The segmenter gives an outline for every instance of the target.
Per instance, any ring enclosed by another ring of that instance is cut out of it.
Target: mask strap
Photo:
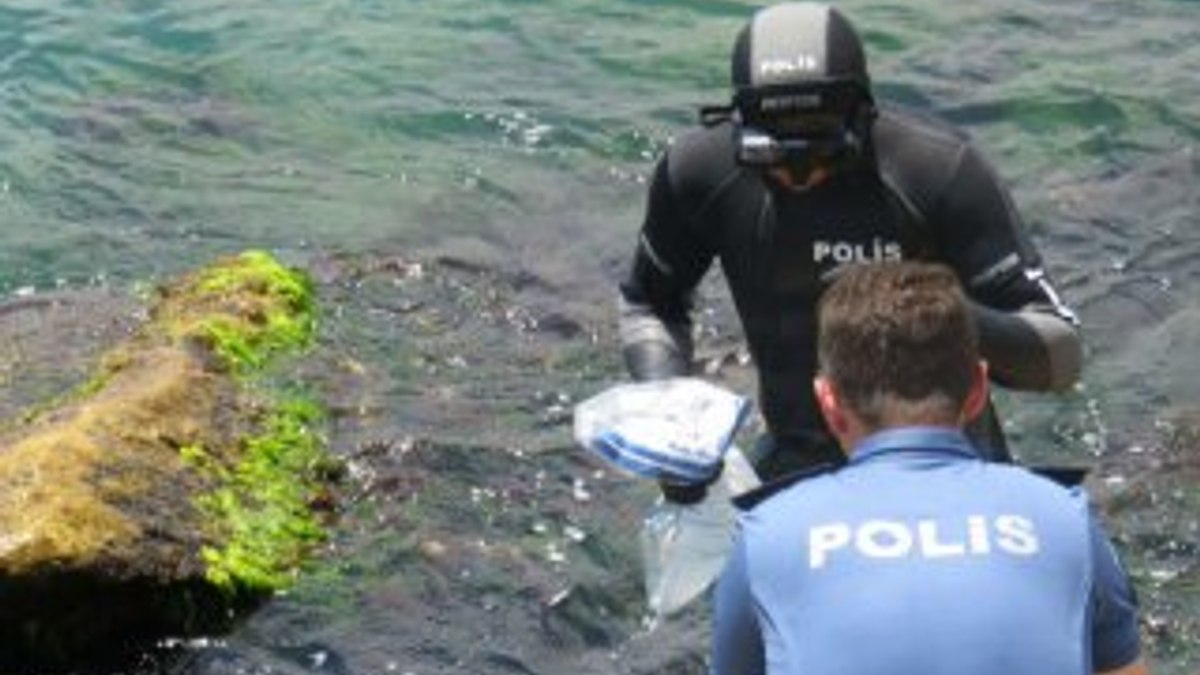
[[[727,121],[736,121],[741,116],[736,114],[736,110],[733,104],[702,105],[699,110],[699,120],[701,125],[707,127],[713,127]]]

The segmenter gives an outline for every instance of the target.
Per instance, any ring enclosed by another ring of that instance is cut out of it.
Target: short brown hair
[[[820,300],[818,320],[818,359],[821,373],[832,381],[846,405],[868,425],[873,427],[900,422],[918,423],[957,416],[966,399],[979,356],[977,331],[966,298],[956,277],[946,265],[904,261],[849,266],[838,277]]]

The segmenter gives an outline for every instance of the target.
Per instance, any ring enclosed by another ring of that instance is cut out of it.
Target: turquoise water
[[[129,285],[178,273],[223,252],[266,247],[299,264],[343,253],[450,259],[536,283],[537,300],[584,326],[601,345],[611,340],[610,291],[630,251],[653,158],[693,120],[696,106],[725,100],[728,44],[756,3],[730,0],[316,0],[306,3],[200,0],[11,0],[0,5],[0,297],[63,286]],[[864,30],[880,94],[943,113],[972,131],[1009,182],[1055,277],[1084,320],[1090,355],[1083,389],[1063,398],[1013,397],[1003,400],[1019,450],[1031,459],[1123,461],[1129,449],[1148,447],[1175,415],[1200,409],[1200,76],[1200,6],[1193,0],[1020,0],[1003,3],[856,0],[840,4]],[[495,354],[495,336],[467,334],[454,347]],[[282,639],[266,630],[240,639],[244,654]],[[525,401],[533,395],[493,383],[478,394]],[[498,442],[476,416],[468,419],[479,443]],[[266,657],[260,672],[300,668]],[[518,371],[515,360],[495,366],[494,375]],[[362,639],[364,644],[396,628],[385,625]],[[1196,528],[1196,518],[1177,513],[1181,527]],[[1178,619],[1195,628],[1195,609]]]
[[[342,0],[287,7],[268,2],[7,2],[0,10],[0,110],[0,217],[4,224],[0,289],[172,272],[218,252],[259,245],[299,253],[315,249],[365,249],[387,244],[428,249],[474,239],[477,251],[521,264],[526,251],[552,248],[571,262],[565,268],[588,274],[623,254],[640,210],[641,184],[652,156],[692,118],[695,104],[724,100],[728,42],[753,3],[664,1],[353,2]],[[1022,2],[966,7],[944,2],[845,3],[865,29],[883,93],[944,111],[976,132],[1027,203],[1043,201],[1048,183],[1085,181],[1126,171],[1150,158],[1187,149],[1200,134],[1195,3],[1175,2]],[[1047,218],[1046,208],[1034,210],[1053,262],[1064,267],[1082,263],[1052,241],[1084,234]]]
[[[4,222],[0,289],[172,272],[219,252],[256,245],[300,253],[318,248],[364,249],[384,245],[431,248],[474,239],[476,252],[523,264],[528,252],[554,248],[573,272],[588,274],[623,254],[640,210],[641,184],[652,156],[692,118],[695,104],[724,100],[729,38],[753,5],[745,2],[457,2],[313,2],[300,9],[267,2],[192,2],[7,2],[0,10],[0,149],[0,218]],[[1043,201],[1047,183],[1084,181],[1127,171],[1150,158],[1185,150],[1200,135],[1195,4],[1180,2],[1031,2],[965,7],[946,2],[845,3],[870,41],[876,78],[885,94],[944,111],[976,132],[1027,203]],[[1048,207],[1035,210],[1053,262],[1069,267],[1074,249],[1051,246],[1056,238],[1081,238],[1085,233],[1049,219]]]

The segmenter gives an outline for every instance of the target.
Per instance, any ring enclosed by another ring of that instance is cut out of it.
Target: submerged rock
[[[324,532],[313,508],[333,468],[319,433],[321,410],[305,398],[286,398],[257,383],[274,356],[304,349],[315,329],[315,307],[309,280],[262,253],[252,252],[219,261],[156,291],[148,320],[137,332],[105,353],[88,382],[6,425],[0,434],[0,646],[0,667],[41,669],[118,655],[160,637],[218,630],[237,618],[239,611],[290,582],[294,568]]]

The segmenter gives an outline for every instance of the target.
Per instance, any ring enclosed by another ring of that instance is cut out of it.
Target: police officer
[[[655,379],[688,373],[692,358],[692,295],[714,260],[718,260],[732,294],[759,377],[759,403],[768,428],[760,470],[767,478],[808,465],[843,459],[823,426],[809,384],[814,371],[814,306],[834,271],[843,263],[918,258],[949,263],[968,291],[994,381],[1024,390],[1065,390],[1078,379],[1081,351],[1073,314],[1058,299],[998,177],[962,133],[939,121],[900,108],[878,106],[873,95],[860,39],[840,11],[818,3],[782,3],[757,12],[738,35],[732,57],[733,103],[702,110],[703,126],[680,137],[657,164],[631,270],[620,286],[620,331],[624,361],[635,380]],[[993,416],[985,413],[972,433],[990,459],[1006,460],[1010,457]]]
[[[976,328],[954,273],[941,264],[901,262],[852,266],[837,279],[821,301],[818,343],[819,373],[812,387],[828,428],[849,455],[849,464],[822,474],[782,480],[742,499],[737,542],[715,595],[712,667],[714,675],[941,673],[1061,675],[1098,672],[1143,675],[1133,591],[1106,534],[1092,516],[1083,491],[1063,487],[1015,466],[981,461],[960,428],[987,405],[987,365],[978,357]]]

